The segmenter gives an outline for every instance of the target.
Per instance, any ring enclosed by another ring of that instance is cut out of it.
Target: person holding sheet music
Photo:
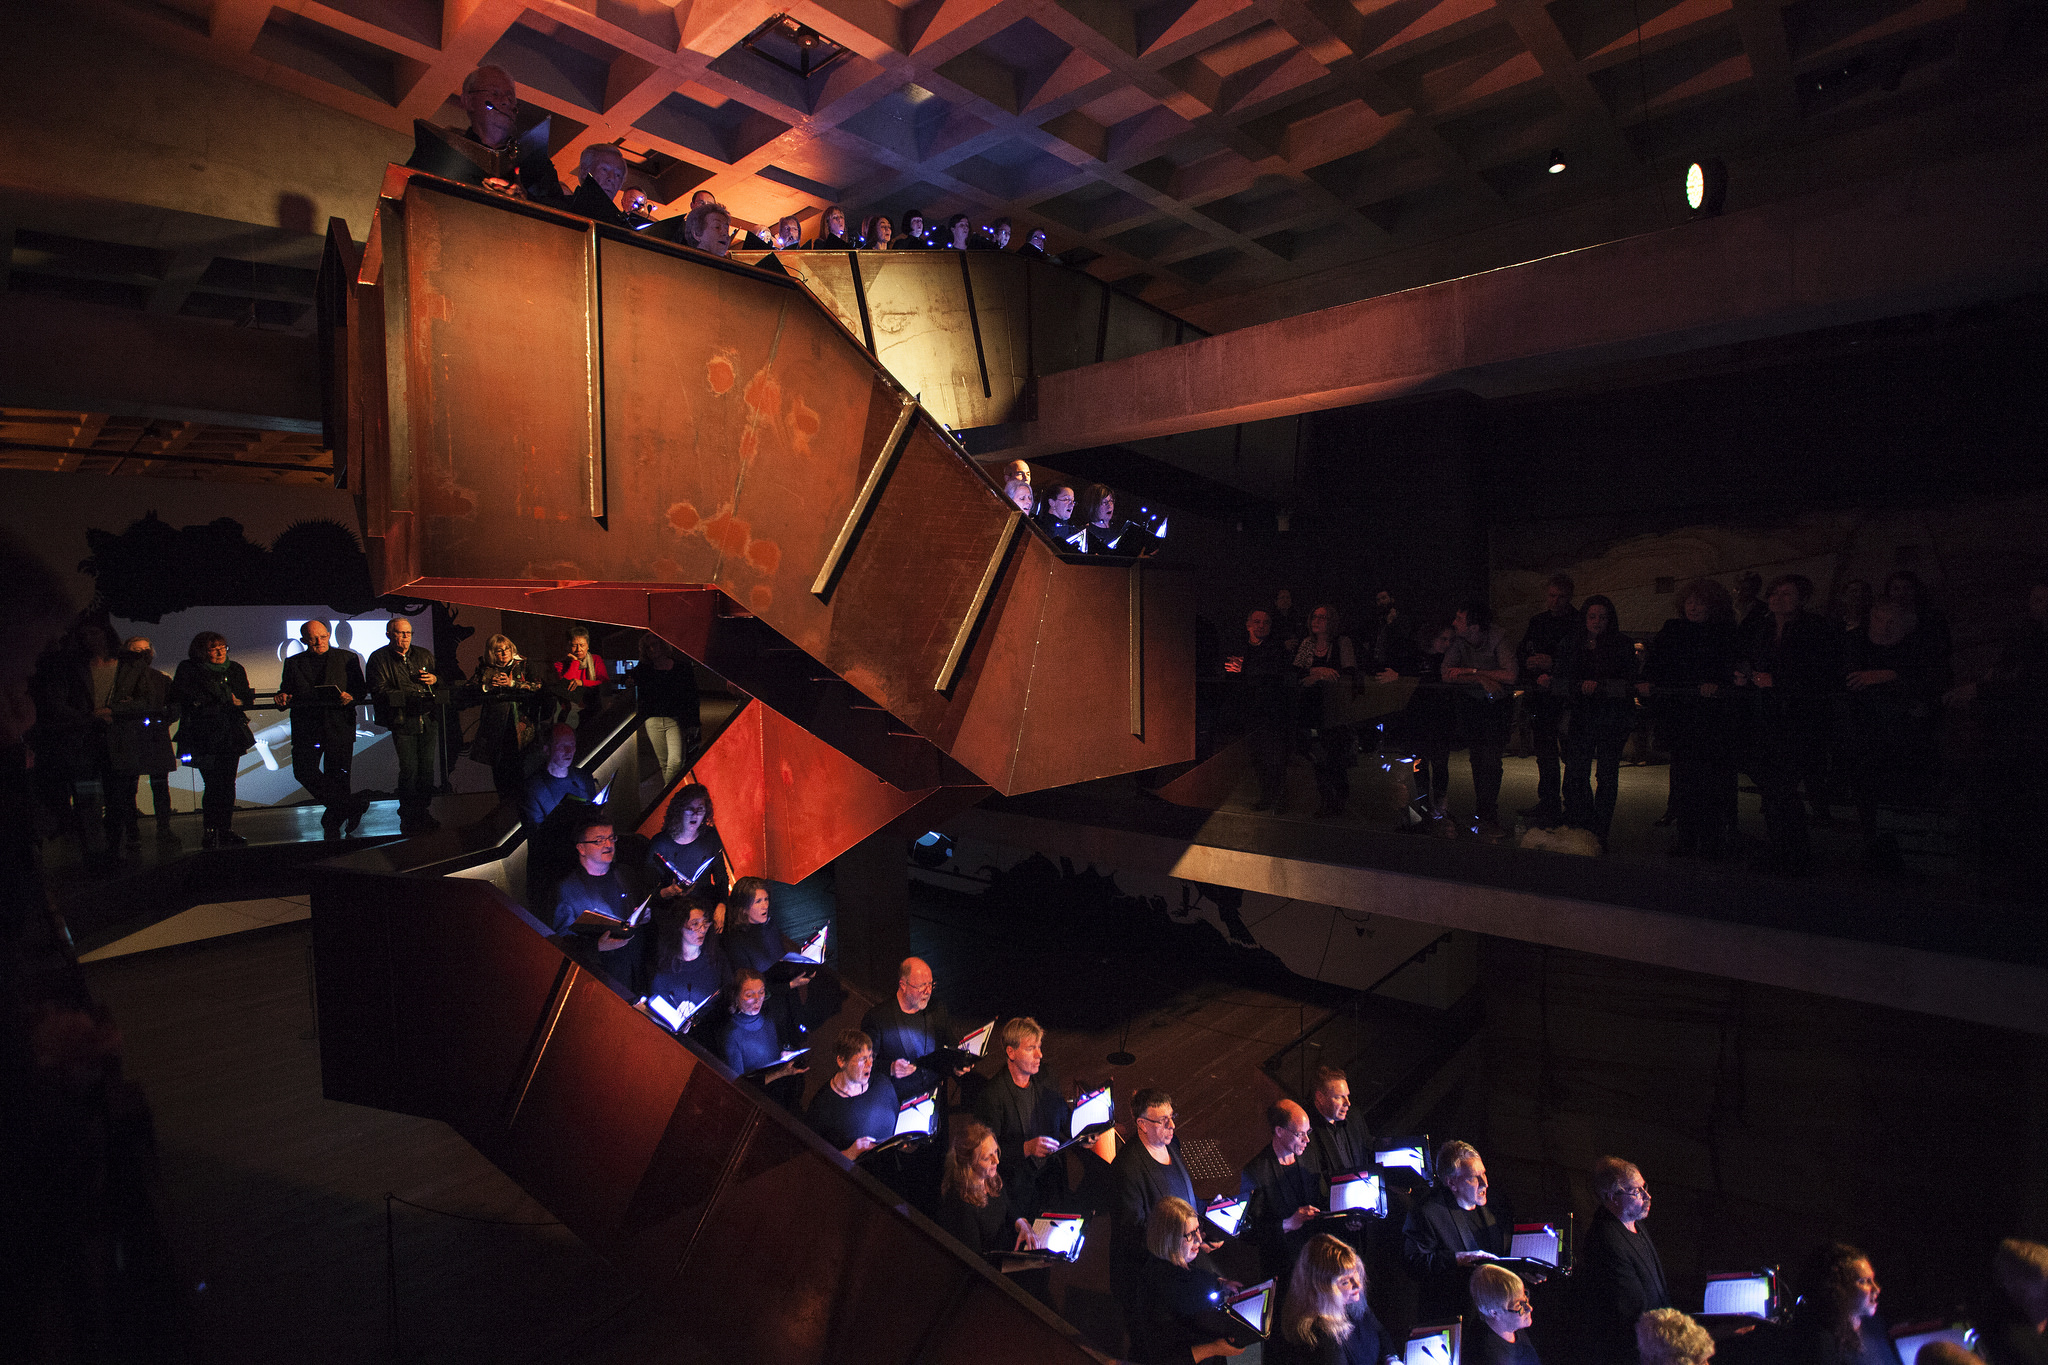
[[[1601,1202],[1588,1233],[1575,1279],[1586,1358],[1595,1365],[1634,1365],[1637,1353],[1636,1324],[1646,1311],[1673,1307],[1660,1256],[1642,1224],[1650,1212],[1651,1198],[1640,1171],[1633,1164],[1612,1156],[1597,1160],[1592,1171],[1594,1191]]]
[[[1271,1138],[1242,1171],[1239,1195],[1248,1201],[1243,1230],[1258,1249],[1261,1277],[1284,1279],[1314,1232],[1313,1221],[1320,1215],[1323,1189],[1321,1176],[1304,1157],[1312,1131],[1307,1113],[1294,1101],[1283,1099],[1268,1107],[1266,1117]]]
[[[870,1008],[861,1025],[875,1040],[878,1065],[886,1069],[900,1098],[941,1090],[946,1077],[918,1063],[942,1049],[954,1046],[962,1035],[943,1005],[934,999],[935,980],[929,967],[922,959],[911,957],[900,963],[896,994]],[[951,1074],[963,1074],[972,1066],[961,1066]]]
[[[940,1190],[939,1225],[978,1256],[997,1251],[1030,1249],[1034,1244],[1028,1216],[1019,1216],[1000,1170],[1001,1156],[997,1138],[984,1123],[973,1121],[962,1124],[948,1150]]]
[[[1413,1206],[1403,1229],[1403,1261],[1418,1284],[1418,1313],[1423,1324],[1447,1323],[1468,1312],[1470,1302],[1467,1289],[1472,1266],[1508,1255],[1511,1244],[1512,1219],[1503,1211],[1490,1206],[1487,1172],[1478,1151],[1460,1140],[1444,1142],[1437,1153],[1437,1187]]]
[[[1389,1348],[1389,1338],[1366,1302],[1367,1273],[1358,1253],[1335,1236],[1320,1233],[1301,1247],[1289,1279],[1278,1332],[1270,1339],[1265,1354],[1266,1365],[1280,1365],[1284,1359],[1304,1365],[1391,1365],[1399,1359]]]
[[[1192,1178],[1182,1158],[1176,1134],[1177,1120],[1171,1095],[1162,1090],[1149,1088],[1138,1091],[1131,1101],[1138,1141],[1122,1146],[1110,1168],[1111,1208],[1111,1279],[1113,1295],[1121,1302],[1130,1303],[1148,1255],[1146,1230],[1154,1210],[1162,1199],[1173,1197],[1193,1206],[1195,1199]],[[1220,1239],[1199,1249],[1212,1252],[1223,1244]]]
[[[1068,1192],[1064,1159],[1055,1155],[1068,1132],[1070,1108],[1042,1068],[1043,1029],[1034,1018],[1024,1017],[1009,1020],[1000,1031],[1006,1066],[983,1089],[973,1108],[977,1118],[991,1131],[1000,1151],[1002,1180],[1012,1206],[1024,1218],[1033,1218],[1062,1204]]]
[[[1216,1332],[1222,1294],[1241,1288],[1235,1283],[1221,1279],[1207,1255],[1195,1211],[1189,1201],[1170,1195],[1154,1203],[1145,1224],[1146,1258],[1140,1267],[1135,1312],[1129,1312],[1133,1299],[1124,1299],[1131,1319],[1131,1358],[1141,1365],[1175,1365],[1240,1355],[1244,1350]]]
[[[899,1104],[891,1086],[871,1084],[876,1053],[871,1038],[863,1030],[850,1028],[842,1031],[835,1045],[836,1074],[812,1099],[805,1116],[811,1127],[850,1161],[895,1134]]]
[[[572,830],[576,864],[556,888],[549,922],[555,935],[585,939],[602,955],[598,962],[607,973],[629,985],[634,975],[637,931],[631,924],[638,902],[614,865],[617,838],[610,819],[595,813],[580,820]]]
[[[726,858],[718,832],[713,824],[713,805],[706,787],[693,783],[677,789],[665,809],[663,831],[651,841],[645,867],[662,901],[687,896],[710,907],[714,931],[723,933],[729,881]]]
[[[652,913],[653,932],[645,936],[652,951],[644,951],[635,971],[635,993],[643,1000],[657,996],[672,1007],[683,1003],[698,1011],[722,995],[721,1011],[731,999],[732,971],[711,932],[710,912],[700,905],[687,902],[660,907]]]
[[[721,1045],[723,1059],[737,1074],[757,1080],[773,1098],[794,1112],[799,1108],[802,1095],[802,1074],[808,1070],[808,1057],[784,1058],[797,1047],[798,1040],[780,1026],[773,1014],[764,1008],[769,995],[763,975],[750,968],[740,968],[732,975],[732,1012]],[[693,908],[692,919],[702,914],[701,908]]]
[[[1461,1358],[1470,1365],[1541,1365],[1530,1331],[1533,1320],[1533,1307],[1522,1279],[1501,1265],[1481,1265],[1472,1273],[1470,1291],[1479,1321],[1462,1334]]]

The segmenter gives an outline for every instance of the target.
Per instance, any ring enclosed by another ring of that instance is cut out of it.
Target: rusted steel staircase
[[[335,239],[329,269],[354,283],[326,291],[332,406],[381,590],[648,627],[900,788],[979,783],[1011,795],[1188,759],[1193,753],[1190,613],[1171,576],[1137,564],[1068,556],[1023,517],[852,334],[790,278],[395,169],[365,250]]]

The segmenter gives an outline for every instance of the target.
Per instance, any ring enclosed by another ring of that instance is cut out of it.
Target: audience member
[[[1461,608],[1452,621],[1453,638],[1440,669],[1443,682],[1455,685],[1460,728],[1467,746],[1475,796],[1475,818],[1481,836],[1496,840],[1504,833],[1499,823],[1498,798],[1503,772],[1503,758],[1513,715],[1509,689],[1516,675],[1516,660],[1502,632],[1492,624],[1490,608],[1475,600]]]
[[[654,632],[649,630],[641,636],[638,664],[628,676],[633,686],[642,732],[656,758],[664,787],[672,784],[682,775],[701,737],[701,700],[694,665]]]
[[[1520,812],[1542,824],[1557,824],[1565,819],[1560,766],[1563,755],[1563,724],[1567,698],[1540,681],[1557,673],[1560,651],[1580,625],[1580,611],[1571,604],[1576,585],[1568,575],[1558,572],[1547,581],[1544,610],[1531,617],[1516,652],[1521,680],[1530,693],[1530,728],[1538,777],[1536,804]]]
[[[1928,638],[1925,648],[1928,653],[1947,661],[1953,654],[1952,632],[1947,615],[1934,604],[1925,585],[1916,572],[1901,568],[1889,575],[1885,582],[1884,599],[1892,603],[1901,614],[1915,621],[1919,630],[1926,632]]]
[[[1181,1156],[1172,1097],[1163,1090],[1148,1088],[1137,1091],[1131,1101],[1137,1140],[1121,1146],[1110,1169],[1111,1211],[1110,1264],[1112,1292],[1122,1303],[1132,1302],[1148,1254],[1147,1229],[1153,1211],[1163,1199],[1175,1198],[1192,1207],[1195,1199],[1192,1178]],[[1213,1250],[1222,1243],[1201,1247],[1199,1236],[1191,1250]]]
[[[1877,817],[1880,803],[1925,805],[1938,770],[1936,731],[1940,698],[1954,681],[1948,653],[1941,651],[1947,627],[1929,628],[1890,596],[1874,604],[1865,629],[1843,636],[1846,696],[1841,699],[1846,765],[1863,839],[1864,869],[1892,875],[1904,870],[1896,837],[1878,832]]]
[[[1447,1324],[1469,1309],[1467,1289],[1472,1266],[1509,1254],[1513,1218],[1490,1205],[1486,1166],[1477,1150],[1460,1140],[1442,1143],[1436,1155],[1436,1186],[1413,1206],[1403,1230],[1403,1261],[1418,1284],[1418,1311],[1424,1324]]]
[[[1008,249],[1013,233],[1011,221],[1006,217],[1002,217],[980,227],[970,242],[970,249],[1003,251]]]
[[[1062,1207],[1068,1194],[1065,1161],[1055,1154],[1068,1129],[1070,1108],[1042,1068],[1043,1029],[1034,1018],[1011,1018],[1001,1029],[1004,1066],[981,1090],[973,1110],[986,1127],[999,1147],[1003,1183],[1015,1212],[1028,1219]]]
[[[2048,1365],[2048,1247],[2033,1241],[2006,1239],[2000,1242],[1993,1259],[1993,1275],[2000,1295],[1988,1305],[1980,1326],[1980,1351],[1989,1365]]]
[[[34,756],[33,773],[41,800],[57,822],[59,831],[74,841],[82,859],[92,853],[87,828],[92,821],[107,822],[107,812],[95,809],[100,775],[105,771],[107,728],[111,715],[106,706],[118,669],[110,631],[96,622],[82,621],[48,647],[38,659],[29,685],[36,716],[29,733],[29,747]]]
[[[670,901],[684,896],[705,905],[712,912],[715,931],[724,933],[729,867],[714,821],[711,797],[706,787],[692,783],[676,790],[665,809],[662,832],[650,841],[646,870],[649,884],[658,887],[657,898]],[[756,970],[765,970],[766,963],[755,966]]]
[[[686,219],[682,231],[685,244],[718,257],[726,257],[731,249],[731,221],[729,211],[721,204],[713,201],[693,205]]]
[[[1830,699],[1840,688],[1841,637],[1818,616],[1804,609],[1812,584],[1801,575],[1783,575],[1772,581],[1766,598],[1767,610],[1743,635],[1735,681],[1751,708],[1745,764],[1758,786],[1770,850],[1760,868],[1782,876],[1803,876],[1809,870],[1811,851],[1807,812],[1798,795],[1801,777],[1815,768],[1814,749],[1824,741],[1831,718]]]
[[[1237,1288],[1232,1282],[1221,1280],[1209,1259],[1191,1200],[1169,1195],[1154,1202],[1144,1222],[1144,1259],[1138,1263],[1133,1296],[1124,1302],[1137,1304],[1137,1312],[1127,1311],[1131,1339],[1130,1358],[1139,1365],[1175,1365],[1240,1355],[1243,1350],[1217,1334],[1217,1311],[1223,1292]]]
[[[1586,1358],[1590,1365],[1632,1365],[1637,1347],[1638,1322],[1651,1310],[1669,1310],[1672,1303],[1661,1260],[1648,1232],[1641,1225],[1650,1213],[1652,1199],[1638,1167],[1616,1157],[1601,1157],[1592,1168],[1592,1184],[1599,1206],[1588,1230],[1575,1277]]]
[[[1280,1360],[1273,1346],[1295,1348],[1287,1355],[1303,1365],[1384,1365],[1394,1359],[1394,1345],[1368,1305],[1366,1269],[1357,1251],[1337,1238],[1326,1234],[1313,1237],[1302,1247],[1286,1285],[1276,1330],[1268,1340],[1265,1359],[1272,1365]]]
[[[1274,604],[1270,611],[1274,636],[1290,656],[1297,649],[1304,632],[1299,614],[1295,608],[1291,590],[1282,587],[1275,594]]]
[[[1650,1309],[1641,1314],[1632,1329],[1634,1352],[1633,1357],[1617,1357],[1631,1361],[1633,1365],[1705,1365],[1715,1354],[1715,1343],[1711,1335],[1690,1317],[1675,1308],[1661,1307]]]
[[[1311,1162],[1302,1159],[1309,1146],[1312,1129],[1306,1110],[1292,1100],[1282,1099],[1267,1108],[1269,1140],[1241,1172],[1239,1195],[1249,1201],[1240,1233],[1257,1248],[1261,1278],[1285,1278],[1314,1230],[1311,1224],[1322,1213],[1323,1180]]]
[[[1768,614],[1768,605],[1763,599],[1763,580],[1761,574],[1754,571],[1745,571],[1738,576],[1736,593],[1733,605],[1739,628],[1745,632],[1751,629]]]
[[[254,704],[254,692],[241,665],[230,659],[228,641],[217,632],[205,631],[193,637],[186,660],[180,663],[172,679],[171,698],[180,713],[176,747],[186,763],[198,770],[204,783],[202,799],[203,849],[243,845],[248,841],[231,829],[240,756],[254,747],[254,736],[244,709]]]
[[[559,681],[561,702],[558,717],[579,727],[610,680],[610,672],[604,660],[592,651],[589,630],[579,627],[569,631],[565,656],[554,663],[554,671]]]
[[[480,710],[468,757],[491,768],[495,789],[500,797],[509,801],[520,796],[524,784],[526,753],[536,736],[542,704],[554,695],[551,683],[544,682],[542,671],[521,655],[511,640],[500,633],[490,637],[457,703],[464,709],[477,706]]]
[[[1019,1213],[1001,1170],[998,1142],[991,1130],[979,1121],[962,1122],[948,1150],[940,1188],[939,1225],[976,1255],[1028,1248],[1033,1245],[1029,1216]]]
[[[1654,702],[1663,742],[1670,754],[1670,806],[1677,830],[1669,853],[1719,858],[1736,828],[1735,734],[1727,696],[1737,667],[1738,647],[1733,604],[1724,586],[1703,576],[1689,581],[1679,592],[1680,616],[1667,621],[1649,647],[1644,672],[1645,685],[1656,690]]]
[[[854,243],[847,237],[847,217],[843,208],[836,204],[827,207],[821,219],[821,229],[819,234],[810,244],[811,249],[845,250],[853,248]]]
[[[1815,1250],[1797,1284],[1799,1297],[1789,1329],[1775,1345],[1784,1365],[1901,1365],[1877,1306],[1880,1289],[1870,1260],[1863,1251],[1844,1243],[1833,1243]]]
[[[1987,896],[2037,904],[2048,898],[2048,880],[2037,875],[2037,869],[2048,864],[2048,580],[2029,585],[2026,614],[1992,668],[1978,681],[1952,690],[1949,704],[1969,708],[1981,727],[1982,753],[1969,787]]]
[[[1289,685],[1288,656],[1272,637],[1271,616],[1263,609],[1254,609],[1246,618],[1245,639],[1223,656],[1224,674],[1236,684],[1226,706],[1234,728],[1243,732],[1259,786],[1253,811],[1282,810],[1286,793],[1286,768],[1292,732],[1292,705],[1295,689]]]
[[[1565,745],[1565,822],[1591,832],[1606,846],[1615,807],[1621,752],[1634,725],[1636,664],[1635,648],[1623,633],[1612,601],[1597,594],[1586,599],[1576,626],[1555,647],[1555,670],[1542,678],[1562,700],[1569,722]]]
[[[1869,581],[1860,578],[1848,580],[1843,586],[1834,619],[1845,633],[1861,630],[1867,625],[1869,613],[1875,599],[1874,590]]]
[[[331,648],[329,627],[323,621],[309,620],[299,630],[303,649],[285,660],[275,704],[290,714],[293,775],[322,808],[321,825],[325,838],[334,839],[357,828],[370,803],[353,795],[350,786],[358,705],[366,698],[368,690],[360,657],[352,651]]]
[[[1352,729],[1344,722],[1340,698],[1332,694],[1333,686],[1355,687],[1359,673],[1352,639],[1339,633],[1340,620],[1334,606],[1324,605],[1314,608],[1309,617],[1309,628],[1291,660],[1301,688],[1298,722],[1307,730],[1319,801],[1315,819],[1344,815],[1349,800],[1349,772],[1356,746]]]
[[[1406,671],[1417,678],[1417,685],[1394,723],[1392,737],[1411,746],[1416,756],[1416,794],[1431,820],[1441,829],[1447,813],[1451,753],[1457,742],[1457,694],[1441,677],[1442,662],[1455,636],[1450,624],[1425,632],[1428,644],[1415,652],[1410,671],[1386,666],[1377,676],[1380,682],[1393,683]]]
[[[850,1161],[894,1135],[899,1105],[892,1087],[870,1085],[875,1051],[869,1036],[857,1027],[842,1030],[835,1045],[836,1075],[812,1097],[805,1119],[815,1131]]]
[[[429,808],[434,793],[436,756],[441,746],[439,668],[432,651],[413,647],[414,628],[411,620],[395,616],[387,626],[387,644],[370,654],[365,680],[373,706],[373,719],[390,733],[398,769],[397,794],[401,833],[425,833],[439,827]]]
[[[135,636],[125,642],[105,708],[108,716],[106,769],[103,780],[107,832],[111,851],[118,857],[124,841],[131,852],[138,848],[140,814],[136,800],[139,781],[146,776],[150,784],[158,848],[171,851],[181,844],[171,827],[172,805],[168,775],[177,768],[177,754],[172,742],[171,678],[154,667],[153,647],[147,637]]]
[[[1471,1273],[1470,1292],[1479,1321],[1462,1335],[1461,1361],[1476,1365],[1541,1365],[1530,1332],[1534,1310],[1522,1278],[1501,1265],[1483,1264]]]

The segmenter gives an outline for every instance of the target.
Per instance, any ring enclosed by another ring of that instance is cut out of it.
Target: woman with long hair
[[[656,898],[663,903],[686,899],[704,905],[711,916],[714,932],[724,932],[728,882],[728,861],[713,819],[712,796],[702,784],[690,783],[676,790],[664,811],[663,830],[649,844],[645,871],[653,885],[661,886]]]
[[[863,221],[859,246],[865,250],[889,250],[894,233],[894,225],[886,215],[872,215]]]
[[[976,1254],[1031,1247],[1030,1225],[1025,1219],[1013,1216],[1000,1171],[1000,1149],[992,1130],[978,1120],[960,1124],[946,1156],[940,1190],[939,1224]]]
[[[713,933],[710,913],[705,906],[691,901],[665,903],[653,913],[654,934],[642,937],[650,944],[639,963],[631,964],[633,986],[640,1001],[659,996],[674,1005],[686,1004],[700,1010],[715,996],[722,997],[714,1012],[721,1015],[731,1008],[732,972]],[[698,1037],[710,1038],[713,1032],[707,1028]]]
[[[1366,1301],[1367,1275],[1361,1259],[1351,1247],[1332,1235],[1320,1234],[1303,1246],[1289,1280],[1279,1333],[1285,1342],[1299,1349],[1298,1359],[1305,1365],[1380,1365],[1390,1349],[1386,1336]]]
[[[1800,1294],[1787,1341],[1785,1360],[1814,1365],[1901,1365],[1877,1306],[1880,1288],[1868,1255],[1853,1245],[1838,1242],[1820,1247],[1809,1257],[1798,1283]]]
[[[229,658],[229,644],[219,632],[205,631],[195,636],[170,685],[170,699],[180,714],[175,747],[185,763],[199,770],[204,782],[202,847],[208,849],[246,844],[247,840],[231,830],[239,758],[254,746],[254,736],[243,708],[254,704],[254,694],[243,667]]]
[[[810,244],[810,249],[832,249],[843,250],[851,248],[853,244],[847,237],[847,218],[844,208],[835,204],[827,207],[822,216],[820,233]]]
[[[538,737],[542,708],[558,695],[555,676],[522,657],[513,641],[501,633],[489,638],[471,676],[457,697],[460,708],[480,707],[475,734],[468,757],[491,768],[496,792],[504,799],[517,800],[524,788],[526,753]]]

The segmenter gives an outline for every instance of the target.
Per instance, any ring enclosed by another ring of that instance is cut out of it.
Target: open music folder
[[[1767,1319],[1774,1315],[1776,1295],[1775,1278],[1770,1272],[1739,1272],[1710,1275],[1706,1281],[1702,1311],[1703,1315],[1739,1316]]]
[[[1112,1087],[1106,1084],[1099,1088],[1085,1091],[1075,1101],[1070,1120],[1070,1136],[1055,1150],[1064,1150],[1079,1143],[1092,1141],[1113,1125],[1114,1101]]]
[[[1216,1323],[1219,1334],[1238,1347],[1247,1348],[1266,1337],[1270,1331],[1279,1296],[1275,1279],[1229,1294],[1220,1291]]]
[[[1228,1237],[1238,1237],[1249,1203],[1247,1199],[1230,1195],[1220,1195],[1208,1202],[1203,1211],[1203,1217],[1214,1227]]]
[[[1322,1217],[1348,1219],[1359,1216],[1385,1217],[1387,1207],[1385,1187],[1381,1176],[1376,1170],[1368,1169],[1338,1173],[1330,1177],[1328,1210]]]
[[[672,1001],[666,997],[649,995],[645,1002],[652,1013],[671,1031],[679,1034],[687,1031],[703,1011],[717,998],[720,992],[714,991],[701,1002],[694,1005],[686,1001]]]
[[[863,1153],[863,1157],[920,1143],[933,1136],[938,1122],[937,1091],[929,1091],[904,1100],[899,1104],[895,1131],[891,1136]]]
[[[601,933],[636,927],[645,917],[650,901],[644,899],[628,916],[622,919],[599,907],[589,907],[580,911],[576,919],[569,928],[569,933]]]
[[[1416,1327],[1411,1331],[1402,1356],[1403,1365],[1460,1365],[1461,1355],[1462,1322],[1445,1325]]]
[[[971,1030],[954,1045],[936,1047],[934,1051],[916,1060],[916,1064],[922,1068],[944,1074],[950,1074],[977,1063],[985,1054],[995,1026],[995,1020]]]
[[[771,984],[790,980],[797,976],[813,971],[823,964],[831,925],[829,923],[821,927],[813,936],[795,950],[784,954],[782,958],[771,965],[765,976]]]
[[[1030,1223],[1034,1246],[1024,1250],[999,1249],[986,1253],[987,1259],[1014,1270],[1057,1260],[1071,1263],[1078,1259],[1085,1244],[1086,1215],[1048,1213]]]

